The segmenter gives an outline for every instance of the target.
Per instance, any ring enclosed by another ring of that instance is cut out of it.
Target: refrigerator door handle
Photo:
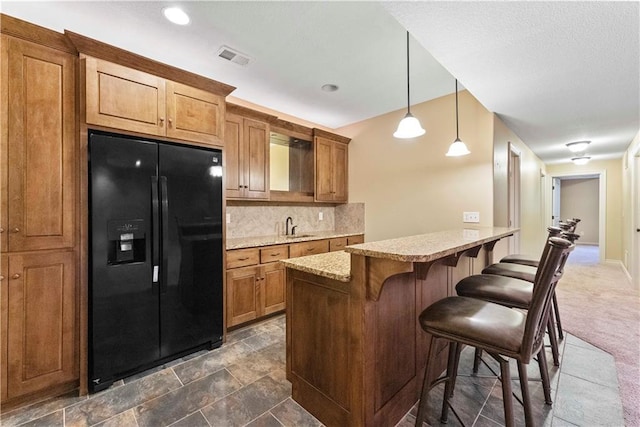
[[[160,286],[160,293],[166,293],[168,284],[168,261],[169,239],[169,229],[168,206],[167,178],[161,175],[160,179],[161,193],[161,223],[162,231],[161,229],[162,239],[162,263],[161,272],[162,278]]]
[[[158,193],[158,176],[151,176],[151,183],[152,207],[152,260],[153,271],[152,283],[158,283],[159,256],[160,248],[159,249],[160,229],[159,200]]]

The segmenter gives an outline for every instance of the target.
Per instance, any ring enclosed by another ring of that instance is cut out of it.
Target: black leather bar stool
[[[505,276],[519,279],[533,283],[538,268],[528,265],[518,264],[510,262],[502,262],[501,262],[490,265],[482,270],[482,274],[491,274]],[[557,337],[561,340],[564,338],[558,305],[556,296],[554,291],[553,298],[553,312],[552,323],[555,323],[558,332]],[[568,232],[562,232],[561,236],[573,243],[580,237],[577,234]],[[554,354],[554,364],[558,365],[557,356],[557,345]],[[554,333],[551,339],[553,340],[555,335]]]
[[[528,387],[526,366],[537,353],[543,382],[548,387],[549,381],[544,354],[543,338],[549,312],[549,307],[555,284],[561,276],[567,256],[574,246],[571,242],[561,238],[553,237],[547,243],[548,249],[543,252],[538,273],[534,281],[532,300],[526,313],[490,302],[472,298],[457,296],[445,298],[426,308],[418,317],[423,330],[431,335],[431,343],[416,422],[416,426],[421,427],[426,415],[428,393],[435,385],[445,382],[441,421],[446,423],[450,406],[457,419],[462,422],[449,401],[453,394],[461,345],[468,345],[489,353],[500,365],[506,426],[510,427],[515,424],[513,412],[511,385],[508,359],[512,358],[517,361],[526,425],[530,426],[534,424]],[[435,344],[438,339],[449,340],[449,355],[446,375],[429,383],[436,355]]]
[[[506,262],[508,263],[512,263],[532,266],[537,268],[539,263],[539,257],[537,256],[526,254],[512,254],[504,257],[499,261],[502,263]],[[560,235],[563,231],[560,227],[549,226],[547,229],[548,233],[547,240],[552,237]]]
[[[559,227],[566,231],[574,233],[577,225],[581,220],[580,218],[571,218],[573,219],[568,219],[564,221],[560,221],[559,223]]]

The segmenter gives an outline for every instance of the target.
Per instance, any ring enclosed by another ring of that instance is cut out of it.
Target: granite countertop
[[[363,234],[365,232],[352,232],[330,231],[323,231],[319,232],[299,232],[299,235],[293,236],[276,235],[226,239],[226,250],[267,246],[272,245],[293,243],[317,240],[352,236]]]
[[[439,259],[503,237],[514,234],[520,228],[492,227],[467,227],[467,228],[444,231],[360,244],[347,247],[345,251],[349,253],[378,258],[384,258],[407,262],[427,262]]]
[[[343,250],[315,255],[312,255],[284,260],[279,261],[287,267],[335,280],[343,282],[349,282],[351,278],[351,265],[350,261],[351,255]]]
[[[378,258],[384,258],[407,262],[427,262],[445,257],[513,234],[519,230],[518,228],[492,227],[476,227],[470,228],[451,230],[348,246],[344,251],[333,252],[290,259],[281,261],[286,267],[349,283],[351,276],[351,253]]]

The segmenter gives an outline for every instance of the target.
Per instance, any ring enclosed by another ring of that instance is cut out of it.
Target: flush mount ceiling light
[[[181,9],[177,7],[169,7],[163,9],[163,13],[166,18],[171,22],[178,25],[185,25],[189,24],[190,20],[189,16]]]
[[[465,143],[459,139],[458,109],[458,89],[457,78],[455,81],[455,94],[456,116],[456,138],[449,148],[449,149],[446,155],[451,157],[462,156],[470,154],[470,152],[467,147]]]
[[[409,34],[408,30],[406,34],[407,44],[407,100],[408,106],[406,115],[400,122],[397,129],[392,136],[403,139],[418,137],[426,133],[425,132],[417,118],[412,115],[410,111],[410,89],[409,66]]]
[[[328,92],[334,92],[338,90],[339,88],[340,87],[334,84],[326,84],[321,87],[322,92],[323,91]]]
[[[568,143],[566,145],[568,149],[572,152],[578,153],[579,152],[584,152],[590,143],[592,141],[578,141],[574,142]]]
[[[583,165],[587,164],[590,160],[591,157],[587,156],[582,156],[580,157],[575,157],[571,159],[575,165]]]

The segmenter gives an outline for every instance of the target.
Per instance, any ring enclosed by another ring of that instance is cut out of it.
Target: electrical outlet
[[[323,212],[319,212],[319,216],[318,217],[319,221],[323,221]]]
[[[479,223],[480,221],[479,212],[463,212],[463,222],[466,223]]]
[[[229,224],[231,223],[231,216],[228,212],[226,215],[226,223]]]

